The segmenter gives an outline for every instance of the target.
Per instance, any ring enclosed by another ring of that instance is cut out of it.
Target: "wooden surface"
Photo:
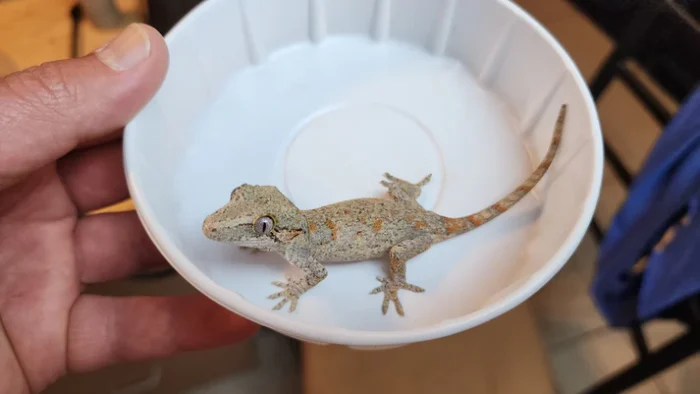
[[[0,1],[0,51],[13,60],[19,69],[25,68],[49,61],[70,57],[71,25],[70,11],[76,0],[11,0],[9,1]],[[88,21],[81,23],[81,53],[87,53],[103,44],[110,38],[117,34],[119,30],[98,30]],[[123,10],[136,10],[143,6],[139,0],[122,0],[117,2]]]
[[[544,348],[540,342],[529,306],[525,304],[498,318],[474,329],[446,338],[383,351],[358,351],[339,346],[303,345],[304,394],[356,394],[387,394],[391,393],[412,394],[434,393],[447,394],[553,394],[554,392]]]

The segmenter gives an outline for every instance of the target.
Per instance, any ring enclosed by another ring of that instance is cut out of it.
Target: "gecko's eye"
[[[264,216],[257,219],[254,224],[254,229],[257,234],[264,235],[269,234],[272,230],[274,226],[274,220],[268,216]]]

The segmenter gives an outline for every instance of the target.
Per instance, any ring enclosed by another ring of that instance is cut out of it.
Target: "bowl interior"
[[[526,299],[560,269],[583,237],[598,196],[602,171],[602,148],[597,116],[585,84],[569,57],[544,29],[508,1],[462,0],[208,0],[194,10],[167,36],[172,61],[166,80],[154,99],[127,127],[125,155],[129,183],[137,210],[152,238],[174,267],[194,286],[227,308],[272,328],[304,340],[359,345],[383,345],[429,339],[466,329],[499,315]],[[530,195],[500,218],[477,230],[432,248],[408,262],[408,281],[428,290],[424,294],[400,293],[407,316],[381,315],[381,295],[368,295],[387,268],[386,260],[328,264],[329,277],[302,297],[296,312],[271,311],[275,303],[266,297],[279,290],[270,283],[298,273],[278,255],[248,253],[204,238],[201,228],[204,217],[226,203],[233,188],[243,183],[278,186],[299,208],[307,209],[351,198],[384,196],[379,180],[386,171],[415,183],[429,173],[434,175],[418,200],[425,208],[457,218],[487,207],[519,185],[532,172],[547,150],[560,104],[570,106],[562,146],[549,173]]]

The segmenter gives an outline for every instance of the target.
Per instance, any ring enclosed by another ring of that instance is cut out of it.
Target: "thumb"
[[[54,161],[79,146],[92,145],[113,137],[154,95],[163,81],[168,65],[168,53],[164,40],[154,28],[140,24],[133,24],[105,46],[85,57],[48,63],[6,76],[0,80],[0,188]]]

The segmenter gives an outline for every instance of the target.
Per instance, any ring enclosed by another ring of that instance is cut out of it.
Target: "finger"
[[[138,297],[118,298],[84,295],[77,300],[71,311],[68,333],[67,356],[69,370],[73,372],[86,372],[122,362],[131,362],[164,357],[185,351],[209,349],[236,343],[248,339],[257,331],[257,325],[227,310],[200,294],[173,297]]]
[[[87,216],[79,220],[75,230],[76,261],[81,281],[85,283],[96,283],[125,278],[135,274],[162,268],[168,265],[166,260],[159,252],[148,236],[134,211],[114,213],[105,213]]]
[[[87,149],[74,151],[59,161],[57,170],[68,192],[79,211],[83,213],[108,206],[126,200],[129,195],[123,164],[122,145],[121,141],[114,142]]]
[[[81,58],[53,62],[12,74],[0,79],[0,152],[0,187],[16,181],[20,177],[52,162],[79,146],[91,146],[117,136],[114,132],[126,124],[153,96],[163,81],[168,63],[167,48],[163,39],[156,30],[145,25],[135,24],[127,28],[111,43],[94,53]]]

